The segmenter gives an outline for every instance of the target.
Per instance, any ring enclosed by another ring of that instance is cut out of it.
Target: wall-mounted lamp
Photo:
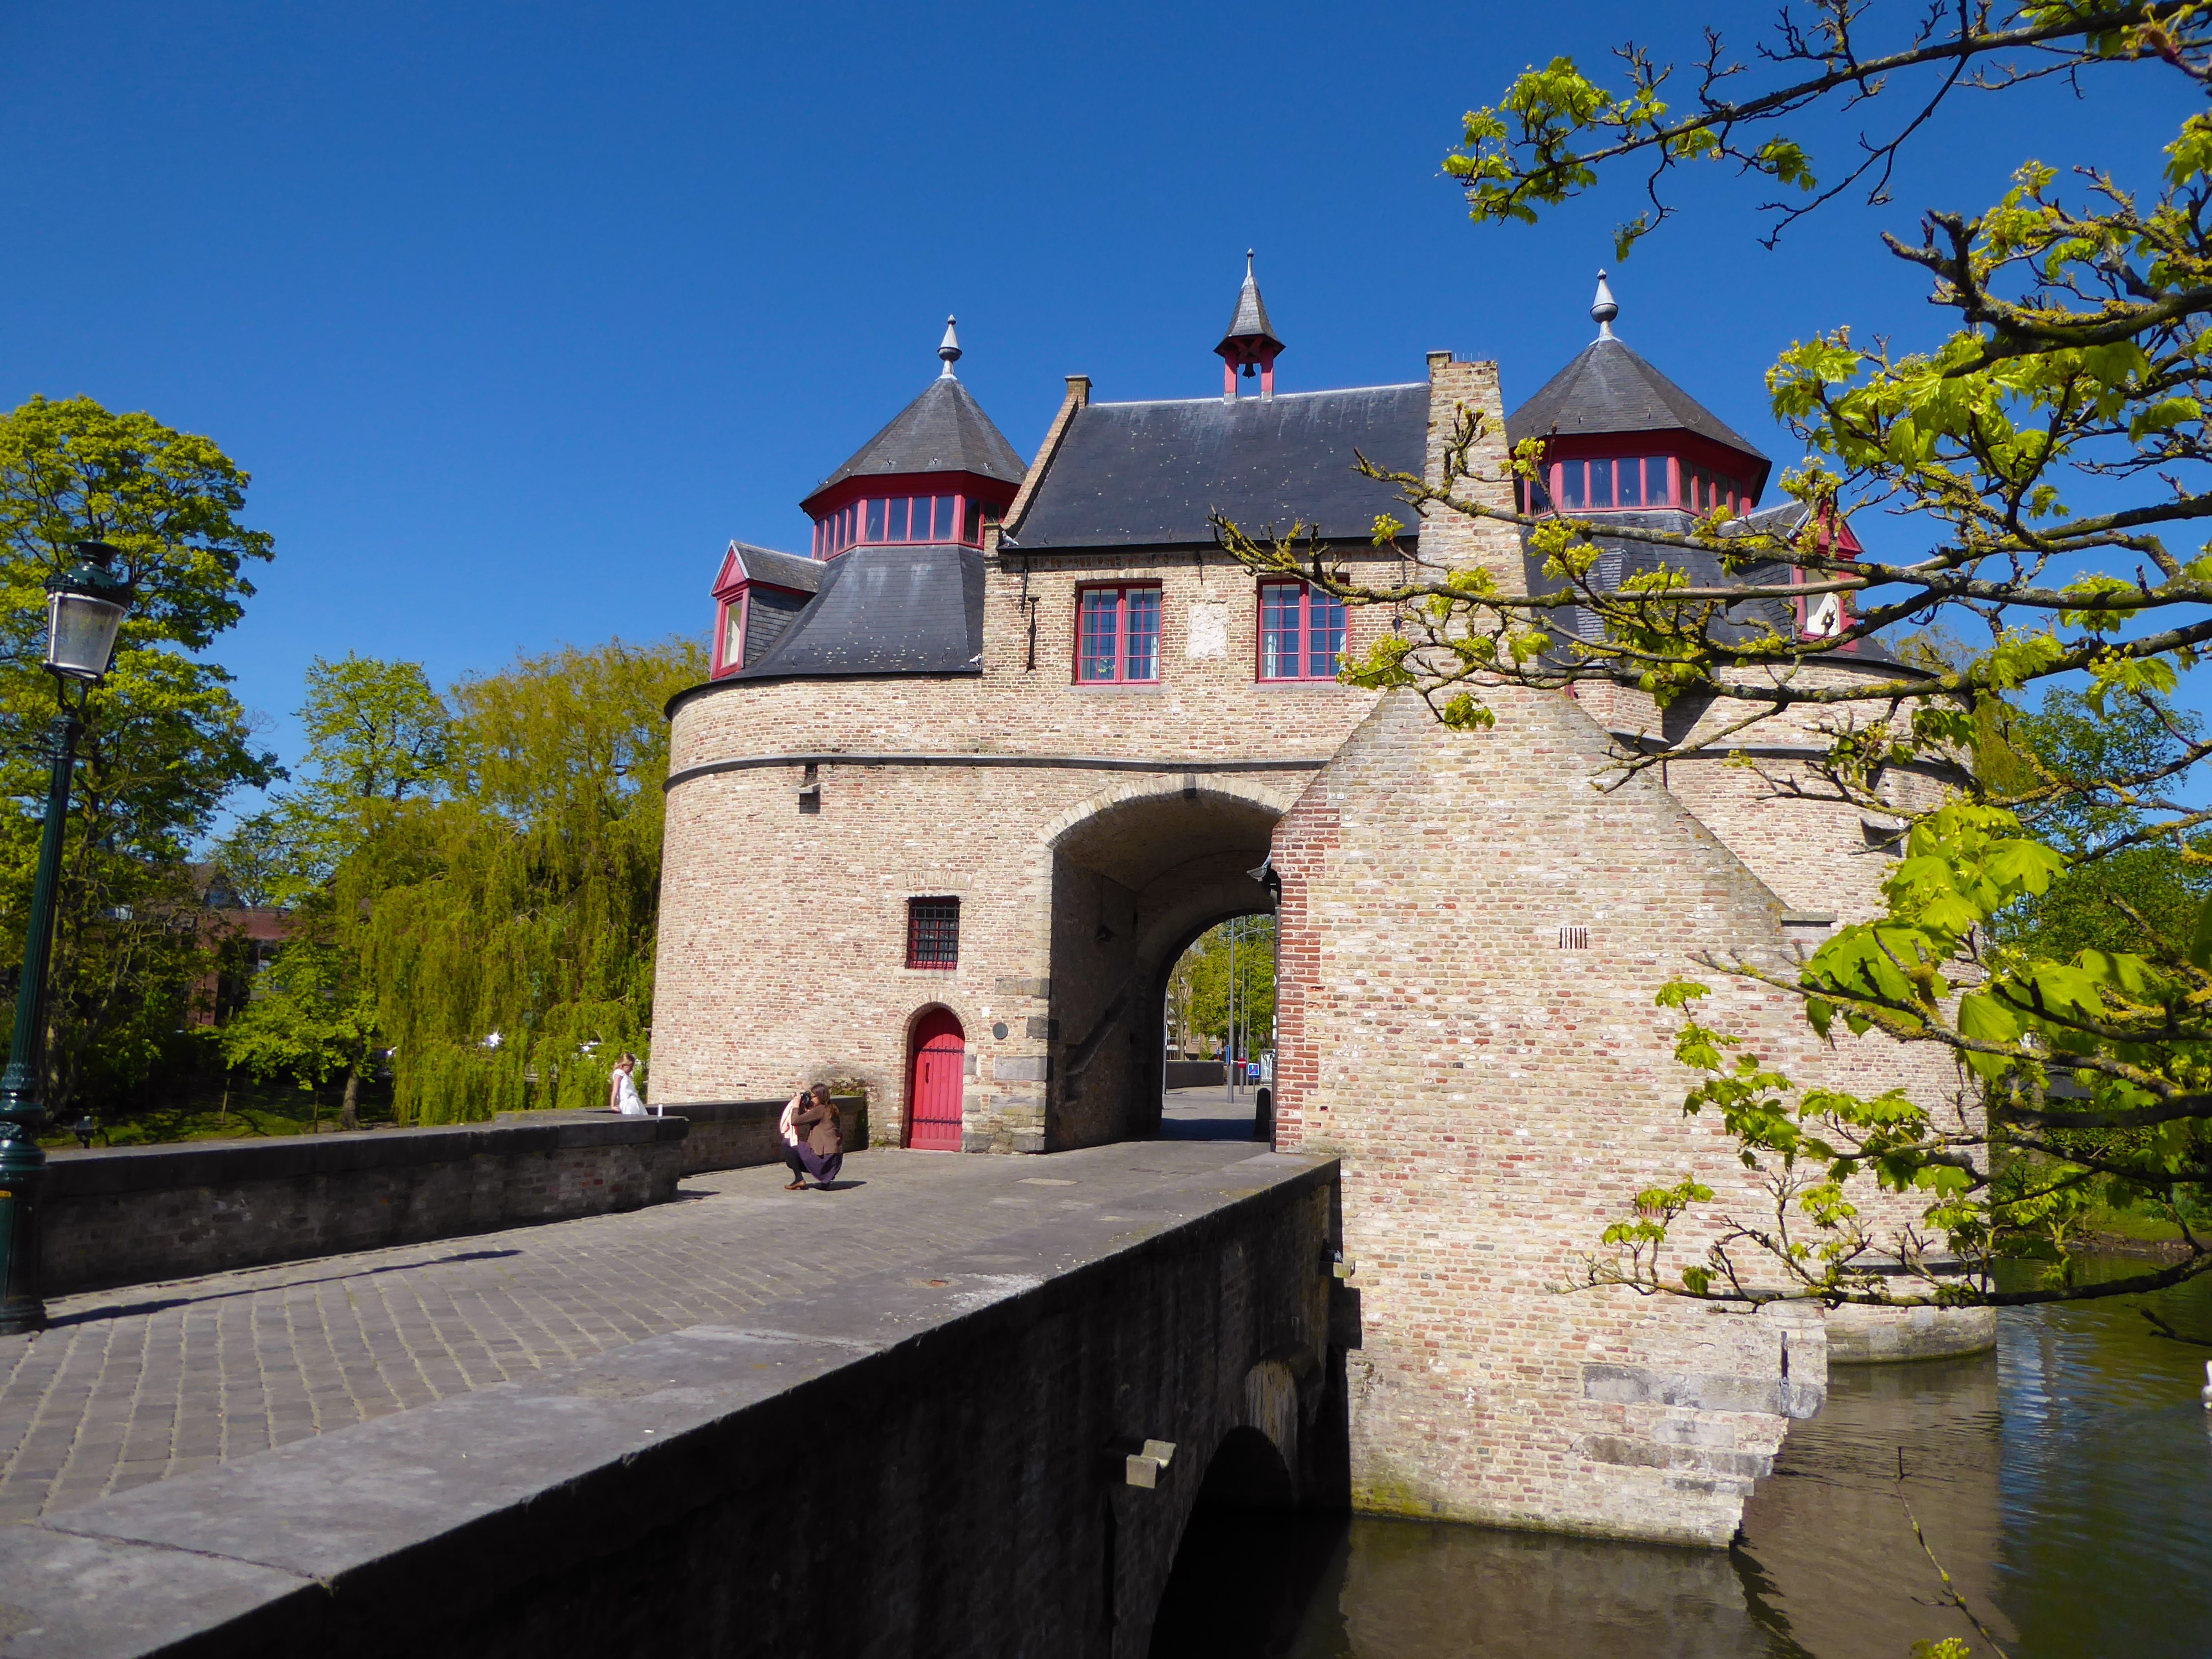
[[[1261,865],[1248,872],[1248,875],[1265,889],[1271,906],[1279,903],[1282,884],[1279,876],[1272,867],[1272,852],[1263,860]]]

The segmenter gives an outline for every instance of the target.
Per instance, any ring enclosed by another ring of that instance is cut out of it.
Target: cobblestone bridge
[[[1143,1654],[1184,1526],[1212,1467],[1213,1498],[1333,1502],[1342,1481],[1340,1352],[1328,1345],[1335,1166],[1228,1142],[1158,1141],[1018,1161],[875,1150],[850,1158],[838,1190],[785,1193],[780,1168],[691,1177],[675,1201],[646,1210],[60,1298],[38,1336],[0,1339],[1,1654],[294,1653],[613,1654],[866,1653]],[[1174,1444],[1165,1468],[1140,1454],[1147,1439]]]

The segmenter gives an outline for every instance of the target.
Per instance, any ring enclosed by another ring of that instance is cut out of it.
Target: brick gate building
[[[1247,572],[1216,550],[1209,514],[1255,527],[1316,525],[1334,560],[1375,574],[1481,565],[1517,588],[1530,569],[1510,526],[1431,517],[1378,550],[1372,522],[1402,504],[1352,470],[1355,456],[1434,477],[1459,410],[1480,408],[1513,436],[1553,434],[1548,494],[1560,511],[1681,525],[1719,501],[1761,524],[1801,510],[1759,507],[1770,463],[1616,337],[1601,284],[1598,337],[1507,420],[1493,364],[1437,352],[1403,382],[1335,391],[1277,391],[1278,339],[1249,270],[1227,336],[1221,398],[1106,403],[1076,375],[1035,457],[1024,463],[957,380],[950,326],[937,380],[804,501],[816,529],[805,556],[732,544],[715,578],[714,678],[674,698],[652,1085],[663,1103],[777,1094],[817,1078],[865,1084],[879,1136],[975,1152],[1042,1152],[1154,1133],[1159,1112],[1165,979],[1185,947],[1224,918],[1275,908],[1261,866],[1280,879],[1277,1145],[1340,1152],[1363,1331],[1347,1361],[1357,1499],[1373,1510],[1720,1545],[1787,1425],[1822,1397],[1820,1327],[1559,1287],[1638,1188],[1694,1172],[1724,1194],[1743,1189],[1731,1142],[1680,1109],[1686,1083],[1652,993],[1707,946],[1782,960],[1875,906],[1893,835],[1852,809],[1778,803],[1718,750],[1601,793],[1609,744],[1726,712],[1677,707],[1665,721],[1638,695],[1492,693],[1493,732],[1445,732],[1419,701],[1338,684],[1336,653],[1361,651],[1392,618]],[[1720,1016],[1806,1073],[1865,1072],[1866,1055],[1814,1054],[1791,1003],[1747,988],[1717,987]],[[1808,735],[1778,720],[1758,737],[1766,773],[1801,764]],[[1492,437],[1474,488],[1511,506],[1504,440]],[[1777,606],[1776,626],[1821,629],[1827,618]]]

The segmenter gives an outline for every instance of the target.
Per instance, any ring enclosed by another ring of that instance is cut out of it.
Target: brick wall
[[[1260,904],[1246,871],[1269,842],[1282,875],[1279,1144],[1340,1151],[1371,1345],[1355,1362],[1361,1502],[1374,1509],[1720,1543],[1792,1413],[1817,1401],[1825,1366],[1820,1328],[1615,1296],[1552,1293],[1637,1189],[1696,1170],[1741,1206],[1749,1193],[1717,1123],[1683,1121],[1671,1018],[1651,1006],[1659,983],[1688,971],[1717,984],[1716,1016],[1805,1077],[1943,1087],[1938,1067],[1872,1043],[1818,1053],[1791,998],[1723,981],[1690,961],[1697,949],[1747,950],[1777,965],[1872,907],[1888,860],[1851,810],[1777,805],[1756,778],[1698,758],[1602,793],[1607,731],[1657,720],[1647,699],[1492,694],[1498,732],[1455,737],[1410,698],[1389,704],[1336,685],[1258,686],[1255,583],[1218,556],[1136,550],[1031,556],[1009,547],[988,560],[982,672],[975,678],[721,684],[676,709],[653,1057],[657,1098],[769,1095],[821,1077],[864,1083],[885,1139],[903,1133],[908,1032],[925,1007],[951,1008],[969,1042],[963,1146],[1025,1153],[1150,1131],[1159,1077],[1158,988],[1177,953],[1202,927]],[[1158,579],[1164,591],[1161,684],[1140,689],[1071,684],[1077,586],[1094,579]],[[1431,356],[1431,470],[1460,409],[1482,412],[1492,435],[1461,495],[1510,508],[1496,366]],[[1422,525],[1419,560],[1522,586],[1522,550],[1512,528],[1447,513]],[[905,900],[927,894],[961,898],[962,958],[950,973],[902,967]],[[821,765],[819,811],[800,811],[799,764],[696,772],[752,756],[881,756]],[[1375,610],[1352,613],[1355,650],[1389,622]],[[1327,759],[1326,771],[1233,769],[1291,758]],[[1352,552],[1376,576],[1396,575],[1396,556]],[[1891,786],[1921,799],[1935,781],[1899,773]],[[1587,949],[1562,950],[1562,927],[1586,930]]]
[[[1757,1204],[1718,1123],[1682,1117],[1686,1075],[1672,1059],[1673,1017],[1651,1003],[1664,980],[1695,972],[1716,986],[1716,1018],[1799,1067],[1819,1064],[1794,1002],[1696,969],[1689,952],[1703,945],[1784,958],[1783,905],[1651,778],[1601,794],[1589,781],[1604,767],[1606,737],[1563,695],[1499,692],[1496,729],[1465,737],[1444,732],[1410,694],[1379,708],[1285,819],[1277,842],[1285,980],[1276,1106],[1277,1145],[1343,1157],[1346,1249],[1356,1259],[1366,1339],[1351,1376],[1355,1496],[1369,1510],[1719,1545],[1731,1535],[1743,1497],[1778,1444],[1788,1415],[1816,1407],[1825,1373],[1818,1329],[1614,1291],[1563,1292],[1606,1224],[1627,1212],[1635,1192],[1694,1173],[1738,1206]],[[1587,949],[1561,949],[1561,927],[1587,929]]]

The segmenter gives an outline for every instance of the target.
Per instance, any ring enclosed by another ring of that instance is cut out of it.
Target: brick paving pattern
[[[781,1166],[690,1177],[678,1200],[647,1210],[58,1298],[41,1334],[0,1339],[0,1522],[26,1520],[662,1334],[832,1287],[843,1277],[963,1248],[1153,1182],[1162,1175],[1209,1168],[1266,1150],[1250,1143],[1130,1143],[1036,1160],[874,1151],[848,1158],[842,1191],[785,1194]]]

